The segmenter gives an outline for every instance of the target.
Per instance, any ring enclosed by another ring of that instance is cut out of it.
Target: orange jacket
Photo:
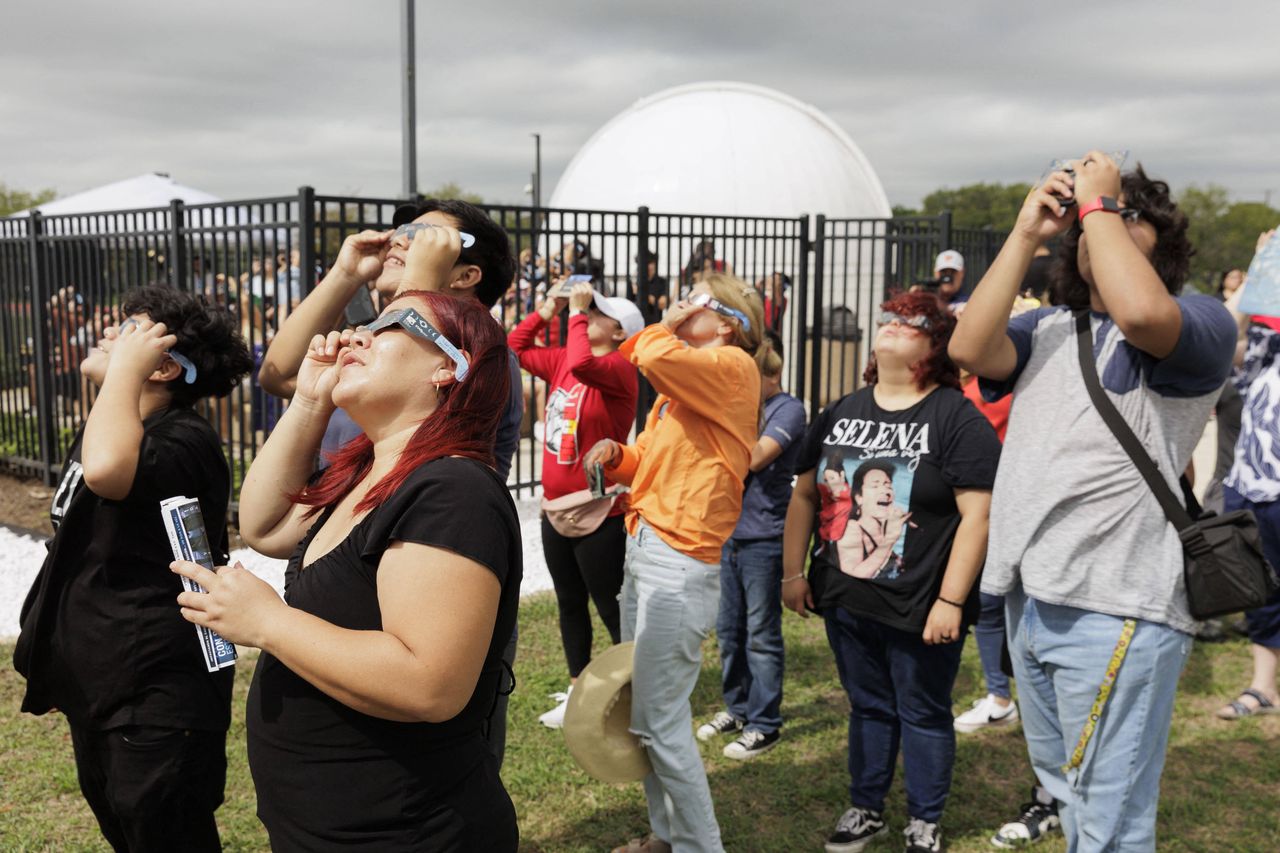
[[[604,470],[611,480],[631,486],[627,528],[634,535],[642,517],[664,541],[682,553],[706,563],[719,563],[722,547],[737,524],[750,455],[758,436],[761,384],[755,361],[737,345],[703,349],[691,348],[660,324],[647,327],[624,343],[619,350],[647,377],[659,394],[634,445],[625,445],[618,465]]]

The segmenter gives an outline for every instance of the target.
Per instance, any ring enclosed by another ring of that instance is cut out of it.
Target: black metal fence
[[[292,196],[198,205],[174,201],[167,208],[0,220],[0,466],[52,482],[92,401],[93,388],[79,376],[78,364],[106,326],[118,321],[119,298],[130,288],[157,280],[204,294],[235,309],[258,363],[277,327],[331,265],[345,237],[367,228],[386,228],[400,200],[320,196],[307,186]],[[595,272],[608,293],[633,299],[651,321],[704,270],[728,270],[759,288],[768,301],[770,320],[784,340],[786,388],[807,402],[812,413],[858,385],[874,329],[875,309],[887,290],[931,278],[933,258],[945,247],[964,253],[968,285],[978,281],[1004,237],[994,232],[951,229],[950,216],[871,219],[786,218],[688,215],[648,211],[594,211],[482,205],[508,232],[522,263],[519,276],[494,313],[510,327],[534,307],[540,282],[570,269]],[[259,388],[256,372],[226,399],[203,403],[202,412],[218,429],[237,483],[287,404]],[[526,419],[510,480],[511,488],[526,491],[539,483],[540,452],[537,422],[544,402],[538,381],[525,380]]]

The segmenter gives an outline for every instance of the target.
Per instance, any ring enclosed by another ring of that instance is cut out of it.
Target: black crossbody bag
[[[1184,576],[1190,614],[1200,620],[1259,607],[1266,603],[1280,584],[1264,556],[1256,520],[1251,511],[1243,510],[1222,514],[1206,513],[1194,519],[1160,474],[1156,465],[1105,393],[1098,378],[1088,311],[1076,313],[1076,329],[1080,363],[1086,388],[1096,409],[1144,478],[1166,515],[1177,531],[1184,550]]]

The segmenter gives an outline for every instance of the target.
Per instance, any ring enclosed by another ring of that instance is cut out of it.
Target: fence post
[[[790,386],[799,394],[804,396],[806,385],[806,360],[804,356],[809,339],[808,324],[809,303],[808,294],[808,268],[812,255],[812,244],[810,238],[810,216],[804,213],[799,219],[799,249],[796,267],[796,299],[797,303],[793,316],[797,318],[794,354],[787,359],[793,363],[793,371],[794,383]]]
[[[649,245],[649,207],[641,205],[637,210],[637,237],[639,244],[637,255],[637,298],[641,300],[645,298],[641,290],[643,283],[641,277],[647,275],[650,256]],[[649,409],[656,398],[654,391],[642,374],[638,391],[639,397],[636,412],[636,435],[643,431]]]
[[[171,200],[169,216],[170,220],[169,236],[170,282],[171,286],[178,290],[186,290],[191,288],[183,286],[190,284],[190,278],[186,273],[186,252],[182,237],[184,229],[184,212],[185,206],[183,200],[176,199]]]
[[[952,212],[949,210],[943,210],[938,217],[940,245],[938,248],[938,252],[952,248]]]
[[[303,299],[309,294],[316,283],[316,248],[320,241],[317,231],[314,187],[303,186],[298,189],[298,208],[300,263],[299,275],[304,286]]]
[[[43,217],[39,211],[33,211],[29,216],[28,229],[31,309],[32,313],[36,394],[34,405],[37,422],[37,436],[41,477],[46,486],[55,485],[54,462],[56,451],[55,411],[56,403],[52,380],[53,352],[57,330],[53,328],[52,319],[47,310],[52,294],[52,288],[45,275],[40,240],[43,230]]]
[[[813,299],[813,323],[811,328],[810,349],[810,361],[812,373],[809,392],[809,419],[812,424],[820,412],[822,360],[824,285],[824,270],[826,257],[826,217],[822,214],[817,214],[815,220],[815,226],[813,238],[816,243],[814,254]]]

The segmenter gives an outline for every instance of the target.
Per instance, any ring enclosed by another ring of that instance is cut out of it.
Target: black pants
[[[115,851],[177,851],[197,853],[222,849],[213,813],[223,801],[226,774],[225,733],[141,726],[131,726],[104,731],[70,725],[79,785],[99,824],[102,833]]]
[[[584,537],[570,538],[560,535],[544,516],[542,520],[542,545],[558,602],[560,630],[570,675],[575,679],[591,658],[592,632],[588,601],[592,601],[614,644],[620,642],[620,607],[618,599],[622,583],[626,544],[626,534],[623,515],[606,518],[598,529]]]

